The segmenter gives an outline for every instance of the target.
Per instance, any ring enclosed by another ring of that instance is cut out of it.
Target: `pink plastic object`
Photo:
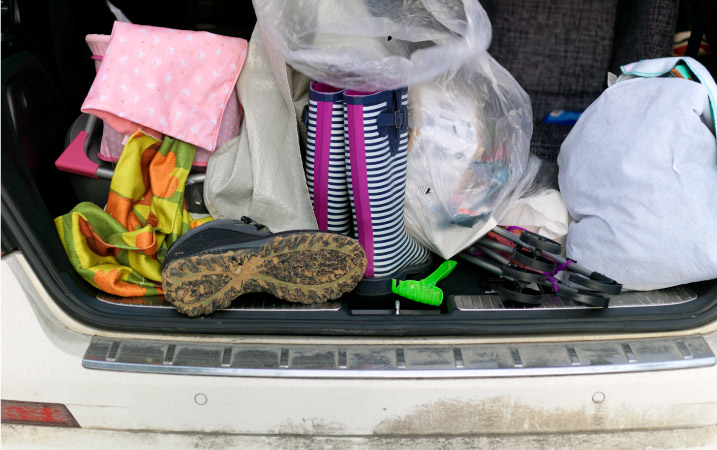
[[[111,36],[110,35],[92,34],[87,34],[85,40],[93,55],[92,58],[95,62],[96,72],[100,68],[101,62],[109,44]]]
[[[114,162],[118,161],[124,147],[124,143],[125,135],[116,131],[106,123],[103,123],[103,130],[98,157],[103,161]],[[111,38],[109,35],[93,34],[88,34],[85,39],[88,46],[93,54],[92,59],[94,60],[96,71],[99,70]]]
[[[97,172],[99,165],[91,161],[87,156],[85,152],[85,145],[89,135],[85,130],[79,132],[66,149],[54,163],[59,170],[84,176],[97,179]]]

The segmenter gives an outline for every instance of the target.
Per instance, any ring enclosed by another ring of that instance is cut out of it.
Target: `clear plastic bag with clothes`
[[[405,220],[409,232],[422,243],[445,258],[452,256],[479,238],[495,225],[511,200],[527,185],[537,170],[537,161],[529,162],[529,144],[532,131],[532,117],[529,98],[513,77],[486,52],[492,35],[488,16],[476,0],[254,0],[259,26],[268,51],[313,79],[338,87],[369,91],[392,89],[409,86],[409,135]]]

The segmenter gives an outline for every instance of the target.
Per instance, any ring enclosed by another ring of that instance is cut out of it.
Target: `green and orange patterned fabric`
[[[55,222],[60,238],[74,268],[83,278],[102,291],[119,296],[130,297],[162,294],[161,276],[162,262],[169,246],[188,230],[209,221],[210,217],[194,220],[185,207],[184,196],[185,183],[196,151],[193,145],[167,137],[162,141],[138,131],[127,142],[115,169],[105,210],[90,202],[80,203],[67,214],[56,218]]]

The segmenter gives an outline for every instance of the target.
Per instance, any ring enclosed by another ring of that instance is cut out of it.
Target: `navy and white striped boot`
[[[344,119],[343,90],[318,82],[311,82],[308,109],[304,120],[307,130],[307,142],[305,168],[307,184],[319,230],[342,233],[347,236],[353,236],[352,225],[352,215],[345,172],[344,147]]]
[[[366,295],[381,295],[391,292],[391,279],[405,279],[407,275],[424,272],[430,269],[432,253],[409,236],[404,223],[404,207],[406,180],[408,130],[407,123],[407,87],[396,90],[368,93],[350,90],[344,93],[345,112],[346,172],[353,215],[355,235],[365,252],[368,260],[365,276],[356,288],[356,292]]]

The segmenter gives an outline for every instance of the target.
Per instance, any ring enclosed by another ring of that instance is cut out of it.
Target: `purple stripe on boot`
[[[347,115],[349,135],[356,138],[349,139],[352,182],[354,189],[354,198],[359,242],[365,251],[367,262],[365,276],[374,277],[374,255],[373,232],[368,189],[368,177],[367,173],[364,134],[363,105],[347,105]]]

